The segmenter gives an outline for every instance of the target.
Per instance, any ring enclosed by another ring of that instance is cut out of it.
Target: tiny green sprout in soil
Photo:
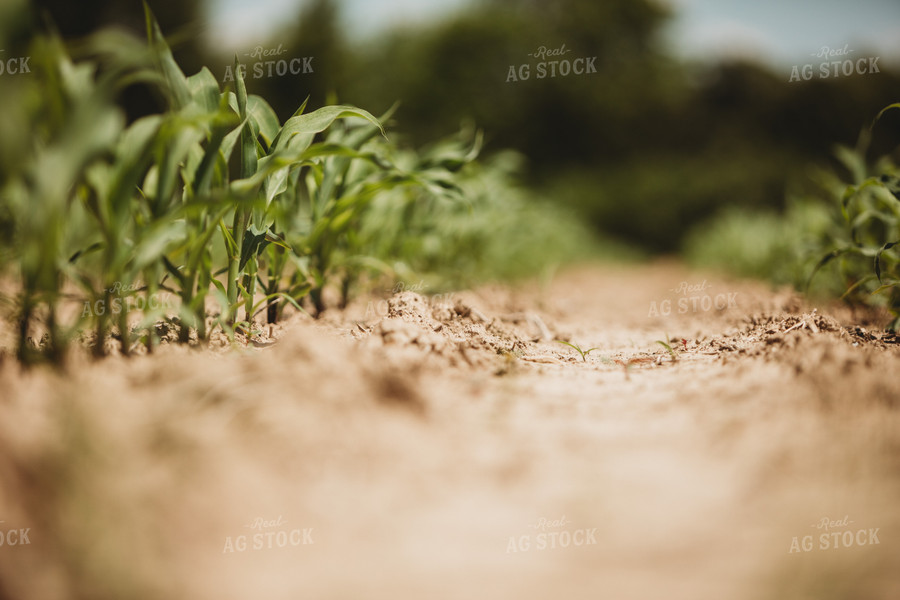
[[[671,357],[673,362],[677,362],[678,358],[676,353],[672,346],[666,341],[660,340],[656,340],[656,343],[660,345],[667,350]],[[666,334],[666,340],[670,339]],[[686,347],[686,341],[682,340],[685,344]]]
[[[579,353],[582,358],[583,362],[586,362],[586,356],[591,352],[599,348],[591,348],[584,350],[575,344],[560,340],[554,340],[558,343],[563,344],[570,347],[574,349]]]

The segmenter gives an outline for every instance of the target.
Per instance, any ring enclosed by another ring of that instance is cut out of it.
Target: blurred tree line
[[[688,230],[726,206],[783,207],[787,188],[810,164],[830,161],[834,143],[853,144],[862,129],[882,107],[897,100],[900,78],[881,64],[881,73],[789,83],[789,72],[773,72],[760,65],[737,62],[700,66],[681,63],[668,56],[659,35],[672,14],[653,0],[482,0],[438,24],[399,28],[369,40],[357,41],[343,28],[338,0],[308,0],[271,40],[258,41],[268,48],[283,47],[283,58],[312,57],[313,73],[247,79],[248,91],[265,96],[284,120],[309,96],[311,109],[333,100],[355,104],[378,115],[399,100],[395,129],[408,144],[421,145],[455,132],[465,120],[473,122],[486,133],[487,151],[515,148],[527,156],[526,180],[549,200],[577,208],[600,232],[657,252],[676,251]],[[203,2],[150,0],[165,32],[173,38],[176,56],[189,75],[206,63],[219,78],[234,56],[201,46]],[[103,23],[117,23],[142,32],[140,2],[35,0],[67,36],[82,35]],[[577,58],[592,59],[584,73],[538,77],[538,62]],[[877,136],[871,153],[883,153],[893,140]],[[542,47],[562,54],[540,58],[532,56]],[[529,79],[518,77],[524,64],[530,65]]]

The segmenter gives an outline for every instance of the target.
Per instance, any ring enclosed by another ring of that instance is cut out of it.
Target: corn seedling
[[[857,299],[868,303],[885,305],[895,317],[889,328],[895,331],[900,327],[900,255],[897,251],[900,244],[900,170],[889,156],[884,156],[871,168],[865,158],[872,128],[861,135],[857,149],[838,147],[836,156],[851,175],[853,181],[840,191],[837,198],[846,232],[833,248],[818,261],[807,282],[807,287],[818,272],[829,263],[837,263],[843,274],[847,287],[843,297],[849,300]],[[886,107],[878,114],[872,125],[873,129],[884,113],[900,107],[899,103]]]
[[[586,356],[591,352],[599,348],[590,348],[586,350],[582,350],[578,345],[560,340],[554,340],[558,343],[563,344],[572,348],[576,350],[582,358],[583,362],[586,362]]]
[[[668,341],[658,340],[655,342],[660,345],[667,350],[671,357],[673,362],[677,362],[678,358],[675,351]],[[665,337],[666,340],[669,340],[668,334]]]

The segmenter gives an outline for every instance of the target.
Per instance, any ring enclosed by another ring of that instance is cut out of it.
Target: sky
[[[850,57],[881,56],[883,61],[896,63],[900,56],[900,0],[667,0],[676,8],[676,17],[666,33],[666,38],[678,55],[703,60],[725,55],[749,56],[773,65],[802,64],[813,61],[810,55],[819,52],[826,46],[831,49],[848,49]]]
[[[206,0],[211,11],[212,31],[216,32],[217,39],[233,40],[232,49],[241,47],[254,46],[287,21],[294,19],[306,0]],[[394,26],[428,22],[459,10],[467,4],[470,0],[338,0],[348,26],[356,35],[367,37]]]
[[[677,56],[700,60],[716,60],[723,56],[742,56],[780,67],[814,61],[811,56],[826,46],[831,49],[848,47],[850,57],[882,56],[882,63],[900,64],[900,0],[657,0],[673,6],[676,15],[664,33],[664,40],[671,52]],[[208,0],[217,43],[229,46],[230,50],[251,47],[263,42],[280,26],[296,17],[305,0]],[[393,26],[423,23],[460,10],[469,0],[340,0],[348,29],[359,37],[368,37]]]

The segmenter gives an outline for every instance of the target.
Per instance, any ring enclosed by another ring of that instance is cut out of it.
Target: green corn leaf
[[[216,113],[220,107],[220,91],[218,81],[205,65],[198,73],[187,78],[186,81],[189,92],[194,103],[207,113]]]
[[[870,274],[862,278],[849,287],[841,296],[840,299],[844,300],[851,296],[856,290],[865,286],[870,282],[875,280],[875,276]]]
[[[818,261],[808,279],[805,288],[808,293],[812,281],[818,271],[834,259],[849,252],[849,249],[839,249],[831,251]]]
[[[259,300],[254,306],[253,315],[254,317],[264,310],[272,300],[279,299],[279,298],[284,300],[300,312],[306,315],[306,312],[298,303],[295,299],[288,294],[283,292],[277,292],[268,295]]]
[[[660,345],[667,350],[673,359],[673,360],[677,360],[677,356],[671,345],[665,341],[657,340],[656,343]]]
[[[213,278],[211,282],[216,289],[221,295],[222,298],[227,298],[226,290],[222,282],[217,279]]]
[[[851,174],[854,182],[858,184],[864,181],[866,172],[865,157],[855,150],[839,144],[834,150],[834,155],[848,170]]]
[[[241,122],[225,136],[220,146],[220,150],[224,163],[228,164],[233,150],[241,136],[247,121],[245,120]]]
[[[842,215],[847,223],[849,224],[851,220],[848,209],[850,203],[856,196],[858,192],[857,188],[854,186],[848,186],[843,193],[841,199],[841,207]]]
[[[877,115],[874,120],[870,129],[874,128],[875,125],[887,111],[894,109],[900,109],[900,103],[893,103],[882,109]]]
[[[182,239],[188,234],[185,221],[173,221],[171,222],[160,222],[142,232],[141,240],[134,248],[130,266],[132,271],[140,271],[155,261],[160,260],[172,243]]]
[[[241,132],[241,178],[245,179],[252,176],[257,172],[258,160],[256,149],[256,141],[251,120],[249,120],[247,110],[248,98],[245,83],[243,77],[236,77],[236,96],[238,107],[238,113],[244,122]],[[239,57],[235,55],[234,68],[237,73],[240,66]]]
[[[329,229],[333,232],[341,232],[348,224],[350,220],[356,213],[356,211],[352,209],[348,209],[329,220]]]
[[[264,99],[256,95],[249,95],[247,105],[247,111],[250,117],[257,125],[259,135],[270,149],[280,129],[280,124],[276,113]]]
[[[218,224],[226,244],[226,250],[229,255],[234,255],[237,253],[236,248],[236,243],[232,234],[225,223],[223,219],[219,219]],[[227,273],[227,268],[223,270]]]
[[[304,158],[337,157],[342,157],[350,159],[359,159],[367,161],[383,169],[393,168],[393,165],[386,160],[383,156],[375,152],[357,150],[347,145],[329,142],[324,142],[311,145],[303,154]]]
[[[311,166],[315,163],[297,157],[297,155],[279,154],[275,154],[261,158],[258,163],[258,169],[252,176],[245,179],[241,179],[231,182],[230,188],[235,195],[244,196],[255,196],[263,186],[267,178],[279,170],[286,167],[299,166]]]
[[[180,109],[187,106],[191,99],[191,93],[184,73],[177,64],[168,45],[150,8],[146,1],[144,1],[145,22],[148,40],[156,55],[158,65],[166,81],[166,86],[173,108]]]
[[[881,258],[882,254],[897,245],[900,241],[900,240],[891,242],[884,244],[878,252],[875,257],[874,262],[875,273],[879,283],[882,283]]]
[[[155,142],[158,136],[163,119],[156,114],[135,121],[123,134],[118,145],[112,184],[109,194],[107,205],[120,216],[115,220],[117,227],[124,227],[125,223],[131,216],[130,208],[134,192],[152,162]]]
[[[237,117],[227,110],[227,99],[222,98],[218,110],[218,115],[214,122],[213,130],[201,161],[194,175],[194,181],[193,190],[195,194],[207,194],[211,184],[212,177],[220,155],[220,149],[226,137],[237,124]]]
[[[251,231],[247,231],[244,236],[242,246],[239,266],[239,270],[243,270],[250,258],[259,254],[265,247],[268,243],[265,232],[261,234],[255,234]]]
[[[202,142],[204,135],[202,131],[175,121],[171,121],[163,125],[162,138],[164,144],[157,148],[156,160],[159,167],[157,178],[156,202],[155,211],[158,215],[167,208],[173,196],[177,182],[177,176],[181,164],[187,157],[190,152]]]
[[[900,281],[894,280],[887,283],[875,289],[872,293],[872,295],[878,294],[883,292],[894,288],[900,286]]]
[[[188,273],[196,273],[200,263],[205,254],[201,250],[207,248],[212,237],[219,227],[217,225],[232,208],[226,205],[219,210],[209,221],[212,225],[206,227],[196,239],[193,244],[193,249],[188,267]]]
[[[293,250],[289,244],[281,237],[275,234],[270,231],[265,232],[266,241],[274,245],[279,246],[287,250]]]
[[[276,196],[286,191],[288,186],[288,177],[290,173],[290,166],[280,168],[269,176],[265,182],[265,190],[266,208]]]
[[[355,117],[364,119],[377,126],[380,131],[384,134],[383,126],[374,116],[364,110],[350,106],[337,105],[323,107],[311,113],[293,117],[286,122],[278,134],[274,144],[276,150],[285,149],[297,135],[300,138],[299,147],[305,150],[311,142],[314,135],[327,129],[335,120]]]

